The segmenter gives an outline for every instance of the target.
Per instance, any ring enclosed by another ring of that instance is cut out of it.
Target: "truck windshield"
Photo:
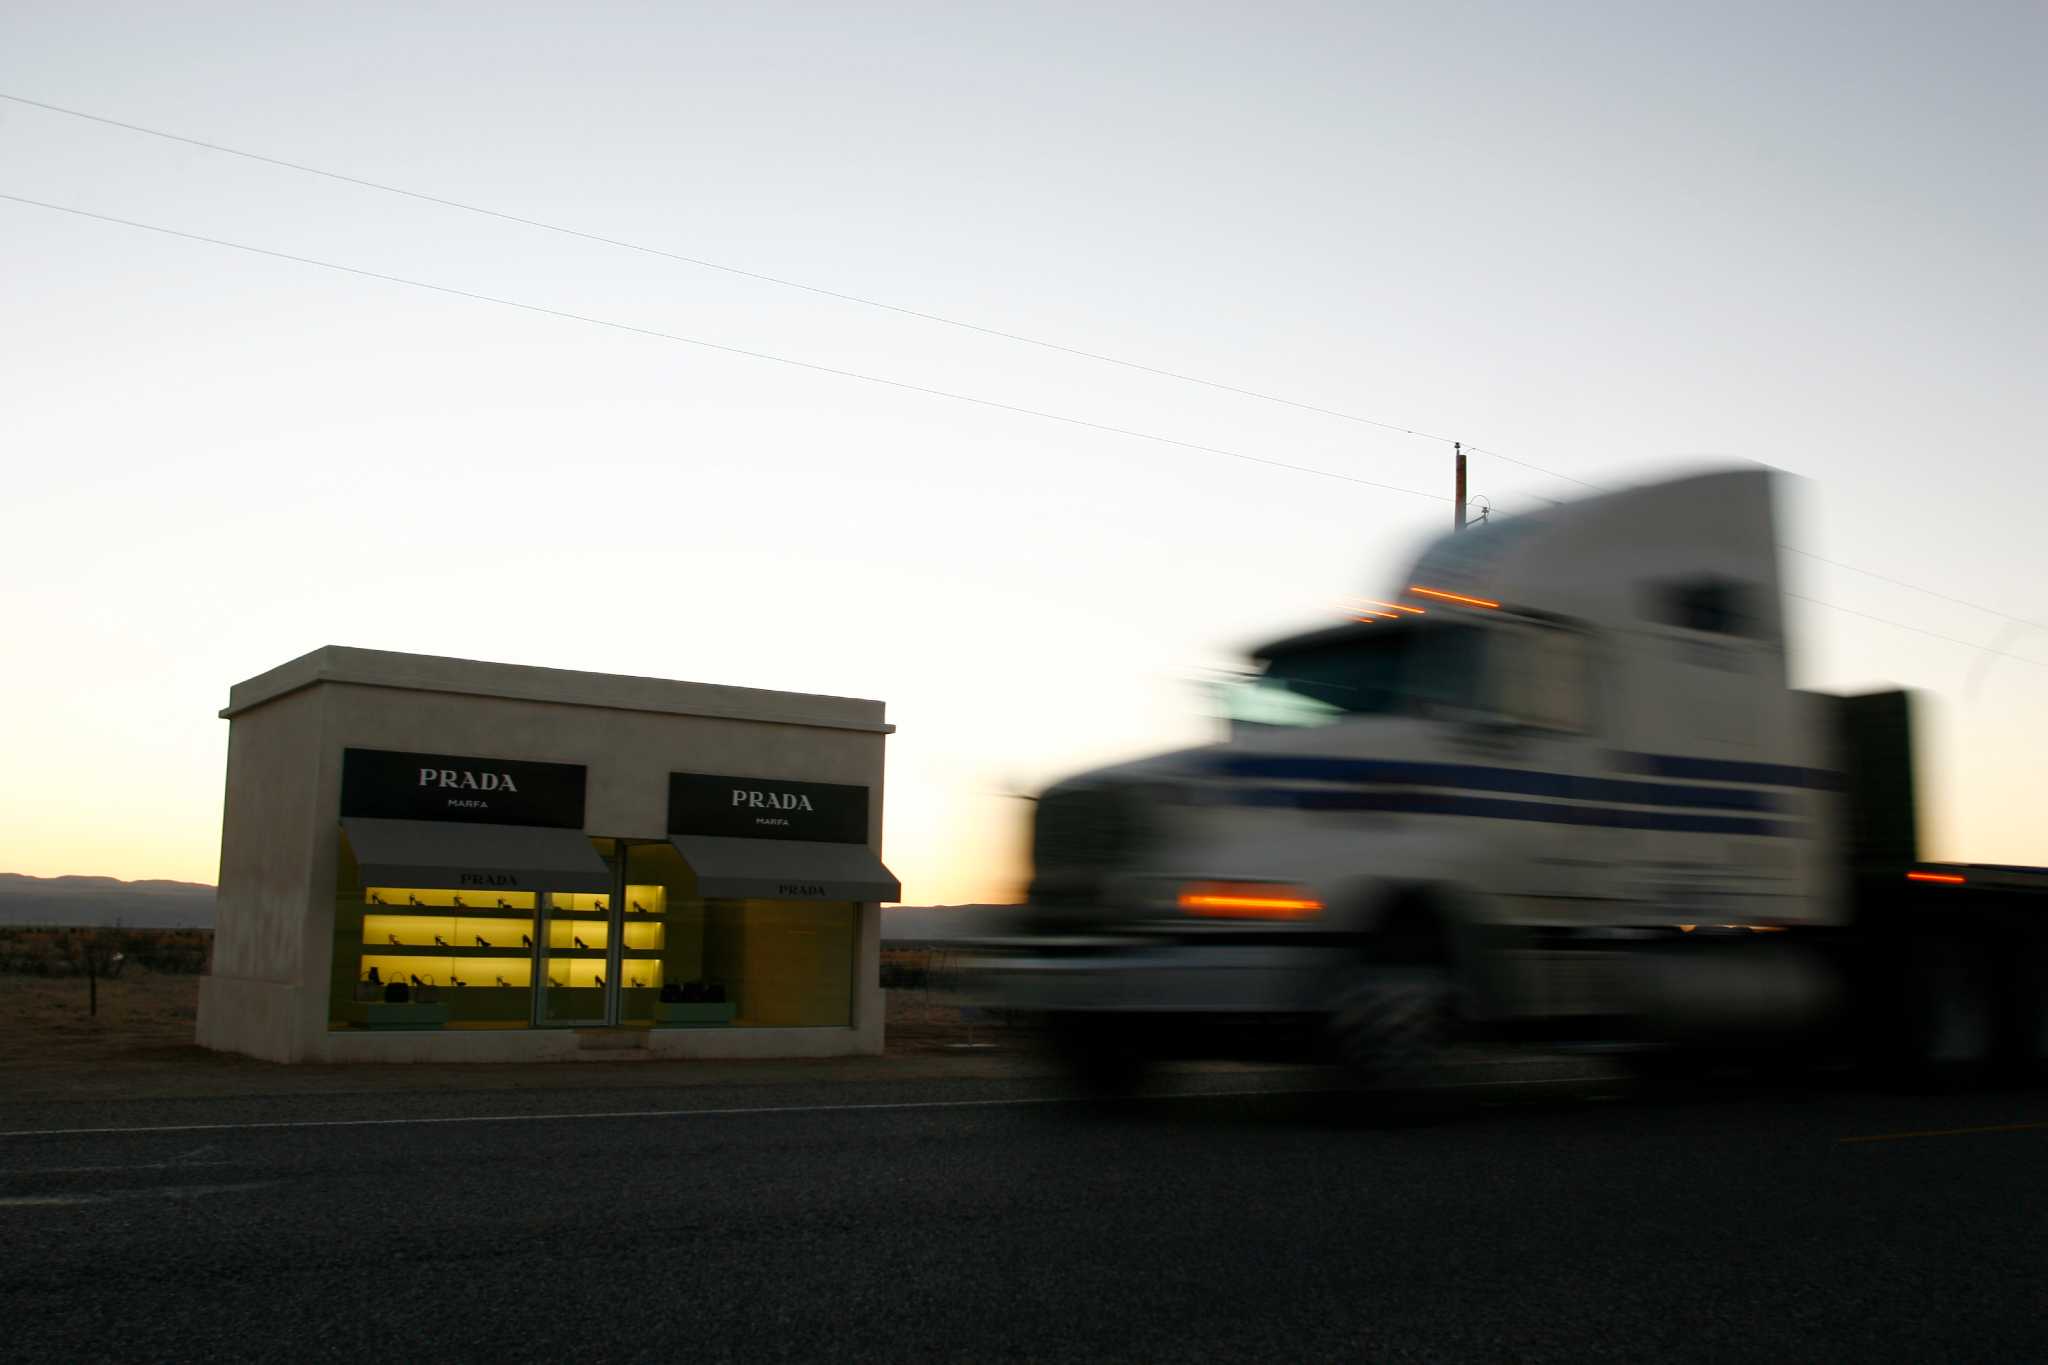
[[[1247,724],[1307,726],[1329,724],[1357,715],[1427,714],[1440,709],[1475,710],[1481,706],[1479,631],[1474,627],[1421,624],[1398,626],[1271,656],[1262,675],[1233,684],[1224,695],[1229,718]]]

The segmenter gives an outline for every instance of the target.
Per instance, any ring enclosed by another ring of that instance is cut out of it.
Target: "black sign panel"
[[[671,773],[668,829],[671,834],[719,836],[859,844],[868,842],[868,787],[741,776]]]
[[[344,750],[341,816],[582,829],[584,821],[586,768],[582,765],[350,748]]]

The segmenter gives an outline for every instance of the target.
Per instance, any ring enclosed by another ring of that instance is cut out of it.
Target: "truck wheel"
[[[1904,968],[1896,1056],[1908,1082],[1954,1088],[1980,1080],[1994,1057],[1998,1039],[1998,1014],[1988,963],[1975,947],[1957,936],[1945,935],[1916,939]]]
[[[1065,1073],[1085,1097],[1101,1100],[1126,1098],[1136,1093],[1151,1070],[1152,1061],[1139,1029],[1128,1020],[1112,1015],[1089,1013],[1068,1013],[1053,1016],[1046,1021],[1052,1052]]]
[[[2029,1083],[2048,1082],[2048,940],[2036,939],[2018,946],[2010,955],[2005,965],[2003,999],[2004,1008],[2002,1050],[2005,1070],[2013,1080]]]
[[[1340,1059],[1362,1086],[1373,1091],[1398,1092],[1424,1089],[1441,1077],[1454,1019],[1454,988],[1448,969],[1432,967],[1365,969],[1342,991],[1329,1013],[1328,1028]]]

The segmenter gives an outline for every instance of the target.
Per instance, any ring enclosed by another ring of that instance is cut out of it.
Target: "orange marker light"
[[[1496,609],[1502,605],[1496,601],[1418,586],[1411,586],[1410,592],[1432,598],[1485,608]]]
[[[1966,885],[1966,878],[1961,875],[1923,872],[1914,871],[1906,874],[1907,880],[1921,882],[1952,885]]]
[[[1178,894],[1178,906],[1184,913],[1202,917],[1260,919],[1302,919],[1320,915],[1323,903],[1301,887],[1269,883],[1226,883],[1206,882],[1183,885]]]

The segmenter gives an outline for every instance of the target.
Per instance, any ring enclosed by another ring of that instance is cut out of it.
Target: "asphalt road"
[[[129,1114],[141,1130],[0,1135],[0,1357],[25,1360],[805,1359],[1580,1359],[2019,1360],[2048,1356],[2048,1092],[1910,1098],[1850,1090],[1701,1092],[1672,1101],[1613,1093],[1612,1086],[1500,1086],[1461,1094],[1444,1114],[1389,1123],[1303,1093],[1154,1100],[1109,1114],[1019,1088],[936,1083],[883,1091],[585,1097],[564,1117],[560,1095],[500,1095],[421,1121],[312,1098],[264,1118],[234,1107]],[[1210,1090],[1289,1086],[1286,1073],[1204,1079]]]

